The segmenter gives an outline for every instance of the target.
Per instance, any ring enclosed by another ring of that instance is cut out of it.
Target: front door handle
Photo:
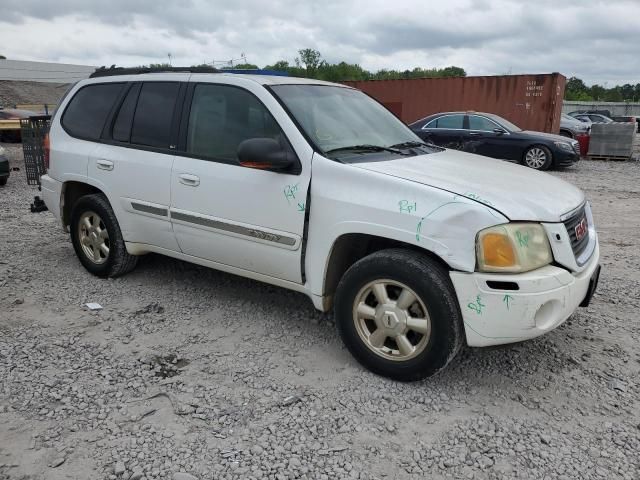
[[[188,174],[180,174],[179,177],[179,182],[187,186],[197,187],[200,183],[200,181],[199,177],[194,175]]]
[[[471,132],[468,134],[472,137],[477,137],[481,136],[481,133],[477,132]]]
[[[111,161],[104,159],[98,159],[96,163],[97,163],[97,168],[100,169],[110,171],[114,169],[114,163]]]

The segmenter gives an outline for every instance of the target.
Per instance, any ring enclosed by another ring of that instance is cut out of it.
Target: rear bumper
[[[62,224],[61,209],[61,205],[62,183],[50,177],[50,176],[46,174],[41,176],[41,180],[42,198],[46,205],[48,210],[52,212],[57,220]]]
[[[565,269],[550,265],[524,274],[494,274],[451,272],[450,276],[453,282],[461,309],[468,346],[479,347],[517,342],[539,336],[556,328],[572,315],[576,309],[590,299],[594,284],[591,280],[597,274],[599,266],[599,247],[597,246],[585,269],[579,273],[573,274]],[[487,281],[512,282],[518,284],[518,290],[503,290],[488,287]]]

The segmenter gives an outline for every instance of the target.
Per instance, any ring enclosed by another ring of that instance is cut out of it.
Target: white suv
[[[133,268],[139,255],[155,252],[306,293],[320,311],[333,309],[340,334],[352,354],[371,371],[401,380],[413,380],[434,374],[448,364],[463,344],[485,346],[519,341],[543,334],[563,323],[579,305],[587,305],[596,287],[599,271],[599,248],[590,208],[581,190],[550,175],[500,161],[425,144],[385,108],[355,88],[307,79],[216,73],[168,72],[124,75],[103,72],[75,85],[62,101],[52,121],[50,133],[50,164],[41,184],[46,204],[68,232],[80,261],[91,272],[101,277],[122,275]]]

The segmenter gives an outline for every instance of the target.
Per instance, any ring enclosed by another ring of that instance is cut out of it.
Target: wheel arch
[[[375,252],[392,248],[400,248],[430,257],[449,271],[454,269],[439,256],[431,251],[411,243],[391,238],[368,233],[352,232],[342,234],[335,239],[331,247],[330,252],[326,260],[322,283],[323,310],[327,311],[331,309],[335,292],[338,284],[345,273],[351,266],[359,260]]]
[[[101,193],[111,202],[101,186],[95,185],[88,181],[69,180],[63,183],[61,197],[61,208],[60,215],[63,226],[67,231],[70,224],[72,209],[76,202],[82,197],[86,195]]]

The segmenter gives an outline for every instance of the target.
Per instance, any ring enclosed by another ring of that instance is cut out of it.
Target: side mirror
[[[501,135],[507,133],[505,129],[501,128],[495,128],[494,127],[493,132],[499,135]]]
[[[240,164],[245,167],[259,169],[277,171],[284,171],[294,165],[294,159],[292,154],[283,149],[279,142],[271,138],[251,138],[241,142],[238,147],[237,153]]]

